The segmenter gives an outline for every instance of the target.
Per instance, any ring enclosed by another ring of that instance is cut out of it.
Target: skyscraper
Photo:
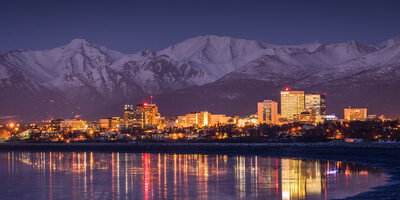
[[[124,108],[124,118],[125,122],[128,122],[131,118],[132,120],[133,114],[135,111],[133,105],[125,105]]]
[[[318,121],[322,121],[324,118],[326,114],[326,101],[325,94],[306,94],[305,97],[305,109],[311,109],[315,111],[316,119]]]
[[[144,128],[145,122],[145,113],[142,111],[134,111],[132,114],[130,120],[126,122],[127,126],[132,127],[137,127]]]
[[[270,100],[264,100],[263,102],[259,102],[257,108],[258,106],[258,123],[275,124],[278,122],[278,103],[274,101]]]
[[[293,120],[294,115],[297,114],[301,114],[302,111],[303,113],[304,107],[304,91],[291,91],[287,88],[286,87],[285,91],[281,91],[281,117],[289,120]]]
[[[136,108],[137,111],[141,111],[144,112],[145,116],[145,125],[156,125],[156,118],[159,114],[158,111],[158,107],[154,104],[142,103],[144,104],[138,104]]]

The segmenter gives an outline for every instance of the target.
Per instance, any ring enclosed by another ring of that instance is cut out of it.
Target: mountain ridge
[[[144,50],[131,54],[124,54],[90,42],[83,39],[73,39],[68,44],[48,50],[16,50],[0,53],[0,94],[8,97],[2,99],[0,116],[15,115],[22,109],[22,114],[28,116],[39,110],[46,110],[49,104],[52,109],[40,118],[59,117],[80,113],[89,116],[106,107],[120,106],[124,103],[131,103],[140,101],[150,94],[160,96],[159,101],[174,110],[174,104],[164,103],[164,96],[172,95],[179,91],[185,91],[189,96],[184,98],[189,101],[196,91],[202,91],[203,95],[215,96],[220,101],[229,101],[246,98],[246,93],[254,93],[244,85],[251,85],[254,80],[265,87],[276,89],[262,91],[261,87],[256,90],[261,93],[272,92],[285,85],[290,85],[294,88],[304,89],[308,88],[313,91],[328,91],[337,86],[331,83],[353,78],[352,82],[360,82],[364,77],[360,76],[364,70],[375,71],[364,74],[372,80],[394,83],[398,81],[397,71],[400,61],[400,35],[385,41],[378,46],[364,45],[354,41],[324,44],[319,42],[297,45],[275,45],[258,41],[208,35],[188,39],[159,51]],[[26,103],[26,108],[13,104],[13,99]],[[206,99],[201,105],[193,105],[194,107],[207,109],[205,102],[214,104]],[[232,90],[232,94],[225,94],[230,85],[235,85],[237,91]],[[190,106],[182,102],[181,106],[189,111]],[[221,89],[208,91],[203,89],[208,87]],[[250,107],[241,113],[252,113]],[[252,102],[261,97],[254,94]],[[275,95],[264,95],[265,99],[270,96],[278,100]],[[232,105],[234,114],[236,108],[237,102]],[[164,108],[166,114],[173,113]],[[120,110],[109,113],[118,114]],[[241,86],[246,89],[240,92]],[[15,94],[9,91],[20,91]],[[234,82],[242,82],[242,86]],[[225,93],[218,97],[218,93]]]

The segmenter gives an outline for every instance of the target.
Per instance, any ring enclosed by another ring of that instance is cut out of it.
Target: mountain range
[[[265,99],[279,100],[279,91],[286,87],[296,90],[304,90],[308,93],[327,93],[327,102],[328,112],[342,116],[344,107],[368,107],[369,113],[382,114],[391,117],[400,117],[400,35],[385,41],[376,46],[361,44],[355,41],[325,44],[317,42],[299,45],[275,45],[258,41],[208,35],[189,39],[160,51],[143,50],[133,54],[124,54],[87,41],[83,39],[75,39],[63,46],[47,50],[12,50],[0,54],[0,120],[12,117],[23,120],[39,120],[58,117],[70,118],[80,114],[83,118],[92,119],[122,114],[122,104],[135,104],[148,100],[148,95],[153,95],[162,115],[174,116],[196,110],[208,110],[214,113],[225,113],[231,115],[248,115],[256,112],[256,102]]]

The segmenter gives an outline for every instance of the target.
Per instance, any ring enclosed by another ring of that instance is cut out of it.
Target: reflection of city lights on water
[[[354,194],[363,191],[355,187],[365,188],[364,190],[383,182],[386,177],[380,174],[379,170],[361,165],[338,162],[280,158],[272,158],[256,156],[236,156],[192,154],[130,153],[68,152],[7,152],[0,155],[0,163],[2,158],[7,164],[3,171],[11,175],[19,173],[18,166],[31,167],[40,178],[36,179],[32,178],[26,179],[39,180],[38,184],[44,184],[40,188],[42,194],[48,194],[48,200],[55,197],[66,199],[95,199],[100,197],[107,199],[246,199],[320,199],[343,198],[339,196],[332,196],[338,193],[352,189]],[[63,191],[60,185],[71,185],[71,191]],[[19,184],[12,187],[18,188]]]
[[[290,192],[291,191],[282,191],[282,198],[283,200],[287,200],[291,199]]]
[[[330,174],[335,174],[339,171],[335,170],[329,170],[331,171],[328,171],[325,173],[329,175]]]

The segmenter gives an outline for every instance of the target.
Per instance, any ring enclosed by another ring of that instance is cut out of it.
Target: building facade
[[[325,116],[326,116],[326,95],[324,94],[306,94],[305,97],[305,109],[307,110],[312,109],[315,111],[316,121],[319,122],[323,121]]]
[[[124,115],[123,113],[124,117],[123,115],[125,121],[129,121],[129,119],[132,119],[134,114],[135,110],[133,106],[134,105],[125,105],[124,108]]]
[[[119,117],[110,117],[112,118],[101,119],[99,120],[100,126],[101,129],[108,130],[115,129],[119,129],[119,127],[118,126],[124,123],[124,120]]]
[[[287,89],[285,91],[281,91],[281,117],[286,119],[289,120],[293,120],[295,114],[302,114],[300,113],[304,111],[304,91],[291,91]]]
[[[227,116],[224,114],[211,114],[211,121],[210,125],[212,126],[217,125],[225,125],[229,123],[229,121],[233,118],[228,116]]]
[[[127,127],[133,127],[140,128],[144,128],[145,124],[145,113],[142,111],[132,111],[127,121],[125,121]]]
[[[145,125],[156,125],[157,119],[158,116],[159,118],[158,107],[157,108],[156,104],[152,104],[144,103],[142,104],[138,104],[136,108],[136,111],[140,111],[144,113],[145,115]]]
[[[88,126],[87,125],[86,121],[85,121],[78,119],[73,119],[71,120],[65,120],[60,122],[60,128],[61,130],[72,131],[82,131],[86,130]]]
[[[188,127],[199,126],[197,127],[211,126],[212,124],[212,120],[211,116],[213,115],[207,111],[202,111],[200,112],[192,112],[184,116],[178,116],[176,125],[179,127]]]
[[[294,115],[294,120],[295,122],[306,123],[306,124],[311,123],[309,124],[317,122],[316,111],[313,109],[305,109],[302,113]]]
[[[367,108],[348,108],[344,109],[344,116],[346,121],[350,121],[365,120],[367,119]]]
[[[274,101],[270,100],[264,100],[263,102],[259,102],[257,105],[258,111],[257,116],[258,114],[258,123],[275,124],[279,123],[278,122],[278,103]]]

